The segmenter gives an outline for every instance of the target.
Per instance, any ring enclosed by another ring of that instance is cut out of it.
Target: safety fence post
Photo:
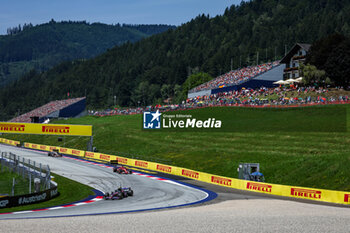
[[[28,176],[29,174],[29,193],[31,193],[31,182],[32,184],[31,179],[31,173],[29,172]]]
[[[14,191],[16,182],[15,181],[15,177],[13,177],[12,188],[11,194],[13,197],[15,192]]]

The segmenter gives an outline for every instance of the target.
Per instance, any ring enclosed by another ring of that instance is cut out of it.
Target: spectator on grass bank
[[[224,92],[215,94],[195,97],[187,99],[178,105],[159,105],[135,108],[114,109],[114,110],[109,109],[101,111],[90,111],[89,114],[98,116],[115,115],[121,115],[140,114],[146,111],[154,111],[159,110],[163,112],[184,109],[189,109],[210,106],[243,106],[272,107],[296,105],[303,105],[339,103],[350,103],[349,95],[340,95],[328,96],[330,89],[310,87],[298,87],[298,89],[293,91],[292,89],[284,87],[270,88],[261,87],[261,88],[255,90],[242,88],[241,90],[237,91]],[[292,94],[295,96],[290,96]]]

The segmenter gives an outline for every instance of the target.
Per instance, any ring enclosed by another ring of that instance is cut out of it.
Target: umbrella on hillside
[[[283,80],[279,80],[272,83],[275,84],[280,84],[281,81],[283,81]]]
[[[300,78],[295,79],[296,81],[301,82],[303,79],[303,77],[298,77]]]
[[[285,81],[289,83],[287,84],[292,83],[296,82],[297,81],[291,78]]]
[[[281,85],[290,84],[288,82],[281,80],[275,82],[272,84],[277,84]]]

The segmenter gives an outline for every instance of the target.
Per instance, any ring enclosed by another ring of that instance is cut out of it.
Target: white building
[[[293,78],[297,78],[301,75],[299,75],[299,71],[300,63],[304,63],[305,61],[306,56],[311,46],[312,45],[308,44],[296,43],[292,48],[282,59],[279,63],[286,64],[286,65],[283,76],[285,80],[288,79]]]

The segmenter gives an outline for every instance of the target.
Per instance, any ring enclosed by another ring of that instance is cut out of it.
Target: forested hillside
[[[202,15],[175,29],[144,39],[133,44],[129,43],[116,47],[93,59],[85,61],[66,62],[44,73],[31,72],[0,93],[1,119],[7,119],[13,117],[18,110],[24,112],[38,105],[46,103],[51,100],[65,98],[68,91],[74,97],[87,95],[89,106],[95,108],[112,106],[115,97],[116,103],[123,106],[143,104],[150,104],[175,95],[181,91],[179,87],[186,79],[190,73],[199,71],[208,73],[214,77],[237,67],[280,58],[284,55],[286,49],[291,48],[296,42],[309,43],[335,32],[345,35],[350,35],[350,2],[346,0],[333,1],[329,0],[312,0],[308,1],[290,0],[254,0],[249,2],[243,2],[238,6],[227,8],[223,15],[212,18]]]
[[[44,71],[63,61],[91,58],[96,56],[117,45],[121,45],[128,41],[133,42],[154,34],[163,32],[174,27],[166,25],[108,25],[100,23],[95,23],[91,24],[84,22],[56,22],[52,20],[48,23],[36,26],[29,24],[20,25],[7,30],[8,35],[0,36],[0,87],[19,77],[32,69],[39,71]]]

